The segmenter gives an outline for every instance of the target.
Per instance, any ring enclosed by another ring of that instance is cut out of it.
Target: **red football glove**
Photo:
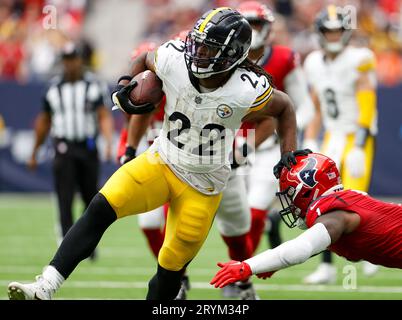
[[[265,279],[264,280],[268,278],[271,278],[272,276],[276,271],[270,271],[268,272],[260,273],[256,274],[257,277],[261,279]]]
[[[247,263],[232,260],[226,263],[220,263],[216,264],[221,268],[217,273],[213,279],[211,280],[210,284],[215,286],[215,288],[222,288],[231,283],[239,281],[244,281],[248,279],[252,274],[251,268]]]

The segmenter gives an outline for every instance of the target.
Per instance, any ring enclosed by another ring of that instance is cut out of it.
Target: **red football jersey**
[[[276,88],[282,91],[286,91],[285,90],[284,80],[288,74],[300,64],[299,54],[297,54],[289,48],[284,46],[274,45],[271,49],[267,56],[262,58],[263,60],[259,63],[273,78],[274,84]]]
[[[329,214],[335,210],[339,210],[353,212],[359,215],[361,220],[359,225],[356,230],[349,234],[342,235],[338,241],[330,246],[329,249],[339,255],[351,261],[365,260],[378,265],[395,268],[402,268],[402,208],[401,204],[386,203],[375,199],[363,193],[351,190],[347,190],[338,192],[319,198],[310,205],[306,217],[306,223],[309,228],[321,214]]]
[[[270,48],[270,50],[267,55],[263,56],[261,62],[260,60],[258,64],[273,77],[274,86],[279,90],[285,91],[284,80],[288,74],[300,64],[299,59],[299,55],[297,54],[289,48],[284,46],[275,45]],[[243,122],[241,128],[242,136],[245,136],[244,131],[255,128],[255,125],[250,123]]]

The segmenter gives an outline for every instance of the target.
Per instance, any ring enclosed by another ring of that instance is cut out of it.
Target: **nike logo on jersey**
[[[313,210],[318,203],[320,201],[316,201],[310,208],[310,210]]]

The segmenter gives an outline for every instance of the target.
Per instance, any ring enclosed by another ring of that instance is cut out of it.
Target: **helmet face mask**
[[[294,203],[293,202],[293,198],[295,194],[296,191],[294,187],[291,186],[284,190],[276,193],[276,195],[279,199],[282,207],[283,208],[279,213],[282,219],[286,225],[290,228],[294,228],[296,225],[296,223],[299,218],[300,213],[300,209],[296,207]]]
[[[258,23],[249,21],[252,28],[252,39],[250,48],[251,50],[255,50],[260,48],[264,46],[270,33],[271,29],[271,24],[267,22],[258,22]]]
[[[330,53],[339,53],[345,48],[349,41],[352,35],[350,30],[346,30],[342,28],[340,29],[333,29],[329,30],[325,29],[321,29],[319,32],[319,42],[322,48],[326,51]],[[331,41],[327,39],[326,34],[336,32],[341,32],[340,40],[336,41]]]
[[[223,55],[227,46],[223,43],[208,41],[203,35],[199,35],[195,30],[187,36],[185,43],[185,57],[187,66],[197,78],[206,78],[214,74],[216,74],[230,70],[230,66],[234,66],[235,61],[228,56]]]
[[[187,68],[196,78],[207,78],[213,75],[229,71],[246,59],[249,51],[251,40],[251,28],[247,21],[237,12],[228,8],[220,8],[207,12],[203,16],[195,25],[193,29],[188,35],[185,42],[185,59]]]

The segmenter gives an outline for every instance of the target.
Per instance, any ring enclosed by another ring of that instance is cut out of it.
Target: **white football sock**
[[[44,279],[48,281],[55,290],[59,289],[62,284],[64,281],[65,280],[63,276],[58,272],[56,268],[50,265],[44,268],[42,275]]]

